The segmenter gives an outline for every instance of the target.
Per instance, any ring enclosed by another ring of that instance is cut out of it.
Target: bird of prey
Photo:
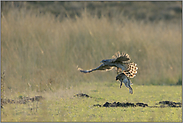
[[[122,83],[123,82],[127,88],[129,88],[129,93],[132,94],[133,94],[133,90],[130,85],[132,85],[131,81],[129,79],[125,74],[126,73],[120,73],[122,74],[118,74],[116,77],[116,81],[119,80],[120,80],[121,83],[120,86],[121,89]]]
[[[88,70],[84,70],[80,68],[78,68],[79,71],[85,73],[89,73],[93,71],[99,70],[103,70],[107,71],[111,70],[115,67],[116,67],[117,73],[117,74],[121,72],[122,72],[126,73],[127,77],[128,77],[132,78],[136,76],[138,67],[135,67],[138,65],[134,63],[129,63],[131,59],[130,58],[128,54],[124,53],[120,54],[119,50],[115,55],[112,56],[112,59],[106,59],[101,61],[100,63],[102,63],[101,65],[96,68]]]

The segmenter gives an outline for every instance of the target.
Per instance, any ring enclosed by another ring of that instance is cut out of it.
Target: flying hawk
[[[122,74],[118,74],[116,77],[116,81],[119,80],[120,80],[121,83],[120,86],[121,89],[122,83],[123,82],[127,88],[129,88],[129,93],[132,94],[133,94],[133,90],[130,85],[132,85],[131,81],[129,79],[125,74],[126,73],[120,73]]]
[[[106,59],[101,61],[100,63],[102,63],[101,65],[96,68],[88,70],[84,70],[80,68],[78,68],[79,71],[85,73],[89,73],[93,71],[99,70],[103,70],[107,71],[111,70],[115,67],[116,67],[117,73],[118,74],[122,72],[126,73],[127,77],[128,77],[132,78],[136,76],[138,67],[135,67],[138,65],[134,63],[129,63],[131,59],[130,58],[128,54],[124,53],[120,54],[119,50],[116,54],[115,52],[115,55],[112,56],[112,59]]]

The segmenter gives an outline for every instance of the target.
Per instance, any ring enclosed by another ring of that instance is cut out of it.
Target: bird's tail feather
[[[121,54],[119,51],[115,53],[112,57],[114,59],[118,58],[122,56],[129,59],[128,61],[123,61],[121,62],[126,63],[130,61],[131,60],[129,55],[125,53],[122,52]]]

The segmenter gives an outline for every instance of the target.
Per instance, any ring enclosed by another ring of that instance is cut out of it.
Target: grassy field
[[[109,102],[129,102],[133,103],[142,102],[148,104],[149,106],[153,106],[160,101],[167,100],[178,102],[182,102],[182,95],[181,86],[137,86],[135,85],[131,87],[135,90],[133,95],[129,94],[128,89],[123,85],[121,89],[119,87],[119,82],[105,82],[101,83],[97,82],[95,83],[86,83],[81,86],[78,86],[71,89],[63,90],[61,89],[53,93],[38,93],[46,98],[38,102],[30,102],[26,104],[9,104],[5,105],[3,109],[1,109],[1,121],[25,121],[23,122],[30,121],[35,122],[33,121],[42,122],[40,121],[55,122],[53,121],[60,122],[64,121],[67,122],[81,122],[85,121],[102,122],[182,122],[182,108],[167,107],[163,108],[137,107],[97,107],[92,105],[97,104],[103,105],[106,101]],[[76,94],[81,92],[86,93],[93,98],[79,97],[72,97]]]
[[[142,108],[138,107],[134,108],[121,108],[117,107],[115,108],[93,107],[94,103],[103,105],[106,101],[111,102],[141,102],[153,105],[159,101],[168,100],[177,102],[181,102],[181,86],[169,86],[175,85],[179,82],[182,83],[182,79],[181,62],[182,58],[181,53],[182,36],[181,27],[181,21],[169,22],[161,20],[153,22],[147,21],[139,21],[126,17],[119,13],[118,18],[108,18],[103,15],[99,18],[96,16],[91,16],[86,10],[82,11],[80,18],[75,14],[75,19],[67,18],[61,21],[53,15],[49,13],[41,13],[25,9],[11,8],[5,13],[1,13],[1,72],[5,72],[1,81],[3,85],[2,95],[3,99],[17,99],[23,96],[29,96],[42,95],[45,99],[39,102],[23,104],[7,104],[3,105],[1,117],[2,121],[140,121],[181,121],[182,112],[182,108]],[[119,90],[119,83],[115,81],[116,72],[112,71],[106,72],[95,72],[88,74],[84,74],[77,71],[77,66],[84,69],[88,69],[97,67],[102,59],[111,58],[116,51],[124,52],[129,54],[133,62],[138,63],[138,75],[132,80],[133,84],[134,94],[130,95],[125,87]],[[84,92],[95,98],[81,98],[73,97],[73,95],[80,92]]]

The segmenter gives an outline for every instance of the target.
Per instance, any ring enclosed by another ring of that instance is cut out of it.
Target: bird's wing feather
[[[131,59],[125,56],[121,56],[117,58],[116,57],[115,62],[122,62],[127,61],[125,62],[130,61],[130,60]]]
[[[102,64],[96,68],[88,70],[84,70],[80,68],[78,68],[79,71],[85,73],[89,73],[96,70],[104,70],[108,71],[113,69],[113,67],[111,66],[106,65]]]
[[[119,50],[117,53],[114,53],[116,54],[111,57],[114,59],[114,62],[124,62],[122,63],[129,62],[131,60],[128,54],[124,53],[120,54]]]

